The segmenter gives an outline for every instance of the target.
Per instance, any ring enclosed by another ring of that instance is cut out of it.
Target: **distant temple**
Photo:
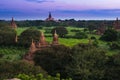
[[[16,23],[15,22],[13,16],[12,19],[10,26],[11,28],[16,29],[17,27]]]
[[[116,20],[113,25],[113,28],[118,31],[119,29],[120,31],[120,22],[117,17]]]
[[[100,35],[104,34],[105,30],[106,30],[106,26],[105,22],[102,22],[102,23],[99,28],[97,28],[96,34]]]
[[[51,12],[49,12],[49,15],[47,19],[45,20],[48,21],[55,21],[51,14]]]
[[[32,60],[34,56],[34,52],[38,50],[43,50],[41,49],[47,48],[52,46],[59,45],[58,39],[58,35],[56,34],[56,30],[53,36],[53,40],[51,44],[47,42],[46,43],[45,37],[43,31],[41,34],[39,42],[35,43],[32,39],[31,45],[28,52],[24,57],[24,59],[31,61]]]

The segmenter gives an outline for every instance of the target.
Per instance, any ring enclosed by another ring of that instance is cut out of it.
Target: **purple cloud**
[[[50,2],[54,2],[54,0],[26,0],[26,1],[39,3]]]

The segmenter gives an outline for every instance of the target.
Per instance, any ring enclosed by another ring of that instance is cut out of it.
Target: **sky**
[[[85,20],[112,20],[116,19],[116,17],[120,18],[120,0],[0,0],[0,19],[10,20],[12,16],[13,17],[17,20],[29,20],[27,19],[36,20],[34,19],[40,20],[44,20],[48,17],[48,13],[51,12],[53,17],[57,20],[58,19],[68,19]]]

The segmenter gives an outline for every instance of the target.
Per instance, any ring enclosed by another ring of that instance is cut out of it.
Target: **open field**
[[[0,53],[2,56],[1,55],[2,58],[0,59],[6,59],[10,61],[15,61],[21,59],[24,54],[29,50],[24,48],[18,47],[0,47]]]
[[[88,38],[86,39],[81,39],[67,38],[59,38],[59,43],[65,45],[69,47],[71,47],[77,44],[82,43],[89,43],[89,38],[92,36],[96,37],[96,38],[98,41],[99,48],[100,46],[101,48],[106,50],[107,51],[107,55],[112,56],[110,55],[116,54],[120,52],[119,50],[109,50],[109,46],[106,44],[108,43],[100,40],[99,41],[100,35],[90,34],[88,34]],[[2,58],[3,59],[7,59],[12,61],[21,59],[21,55],[22,56],[29,50],[27,49],[21,48],[17,47],[19,48],[13,47],[0,47],[0,54],[4,54]],[[67,35],[74,35],[75,33],[76,32],[71,32],[72,29],[80,30],[83,31],[83,28],[79,28],[67,27],[68,33]],[[26,27],[24,28],[19,28],[18,27],[17,32],[18,37],[24,30],[29,29]],[[53,38],[51,37],[46,37],[46,42],[47,40],[50,44],[51,43]],[[45,32],[46,27],[45,27],[41,29],[38,29],[43,32]],[[45,33],[45,35],[52,35],[49,33],[50,34],[46,33],[48,34]]]

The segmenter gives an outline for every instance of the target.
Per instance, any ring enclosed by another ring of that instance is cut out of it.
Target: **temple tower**
[[[51,14],[51,12],[49,12],[49,15],[47,19],[45,20],[48,21],[54,21],[54,19]]]
[[[49,12],[49,19],[52,18],[51,12]]]
[[[36,51],[36,47],[34,41],[33,43],[33,38],[31,44],[31,45],[29,49],[29,52],[30,54],[35,52]]]
[[[116,30],[120,30],[120,23],[118,19],[118,17],[117,17],[115,22],[114,23],[114,29]]]
[[[16,29],[17,27],[16,23],[15,22],[13,17],[12,16],[11,25],[10,24],[11,28]]]
[[[45,37],[43,32],[41,32],[40,41],[40,45],[46,45],[46,42]]]
[[[53,36],[53,40],[52,44],[54,45],[59,44],[58,41],[58,36],[56,32],[56,29]]]

